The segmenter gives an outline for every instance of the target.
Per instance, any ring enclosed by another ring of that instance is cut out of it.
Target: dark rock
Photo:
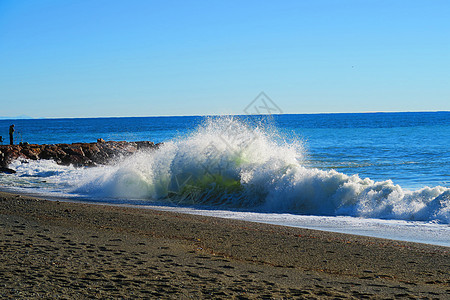
[[[44,147],[39,156],[40,159],[60,159],[65,156],[68,155],[57,145],[43,145],[43,147]]]
[[[99,153],[100,153],[100,149],[96,146],[97,145],[93,143],[91,144],[86,144],[82,145],[82,149],[85,156],[91,159]]]
[[[81,167],[87,165],[89,165],[91,161],[87,157],[78,155],[69,154],[61,158],[61,163],[59,164],[66,165],[73,165],[76,167]]]
[[[76,156],[80,156],[84,157],[85,155],[81,147],[72,146],[65,149],[64,150],[67,154]]]
[[[0,173],[12,174],[16,173],[16,171],[12,169],[5,167],[0,167]]]
[[[6,167],[5,156],[5,155],[0,148],[0,167]]]
[[[34,149],[30,148],[23,148],[21,152],[28,158],[34,160],[35,160],[39,159],[39,155],[40,151],[35,151]]]
[[[148,141],[138,141],[140,142],[136,142],[137,148],[138,150],[152,148],[156,145],[152,142]]]
[[[16,145],[12,146],[7,146],[6,151],[2,151],[4,152],[4,161],[3,163],[6,168],[12,161],[13,161],[19,158],[28,158],[23,154],[21,152],[22,148],[20,146]]]
[[[69,144],[39,145],[35,144],[31,145],[27,144],[17,145],[0,145],[0,167],[7,168],[9,164],[16,159],[30,159],[34,160],[41,159],[50,159],[55,161],[59,164],[72,165],[79,167],[84,166],[92,166],[109,163],[113,159],[129,156],[138,151],[152,149],[157,149],[162,143],[156,144],[149,141],[130,142],[122,141],[110,141],[106,142],[100,138],[97,143],[77,143]]]

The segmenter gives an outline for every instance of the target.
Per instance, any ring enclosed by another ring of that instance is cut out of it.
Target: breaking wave
[[[195,131],[186,137],[166,143],[156,151],[137,154],[114,165],[94,170],[78,184],[77,193],[118,198],[155,200],[172,204],[193,205],[204,205],[219,208],[236,208],[262,212],[284,212],[317,215],[340,215],[370,218],[434,221],[450,224],[450,189],[440,186],[412,191],[406,190],[389,180],[376,182],[368,178],[361,179],[358,175],[349,176],[333,170],[327,171],[305,167],[303,163],[305,159],[302,141],[287,142],[272,128],[258,124],[251,126],[239,119],[229,117],[225,118],[209,119]]]
[[[335,216],[349,216],[371,218],[429,221],[450,224],[450,189],[441,186],[427,187],[413,191],[407,190],[389,180],[376,182],[368,178],[361,178],[357,175],[349,176],[334,170],[326,171],[305,166],[306,157],[302,141],[288,142],[270,126],[230,117],[209,119],[190,134],[166,143],[155,151],[141,152],[109,166],[79,169],[57,166],[51,162],[31,162],[26,166],[14,166],[22,176],[46,177],[47,181],[58,180],[70,193],[90,197],[136,200],[169,204],[203,206],[224,209],[242,209],[246,211]]]

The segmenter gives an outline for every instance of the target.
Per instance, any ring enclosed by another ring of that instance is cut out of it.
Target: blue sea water
[[[0,174],[0,183],[2,188],[88,201],[157,206],[161,209],[187,210],[192,213],[229,217],[294,226],[299,226],[386,237],[450,245],[450,149],[450,112],[407,112],[401,113],[313,114],[211,117],[192,116],[174,117],[59,119],[0,120],[0,133],[6,141],[9,125],[15,123],[17,142],[48,144],[55,143],[94,142],[98,139],[135,141],[146,140],[165,143],[160,150],[149,153],[141,153],[104,167],[79,169],[57,165],[52,162],[14,162],[12,166],[19,172],[14,175]],[[423,235],[429,235],[425,240],[419,239]],[[369,234],[366,228],[375,228]]]
[[[356,174],[376,180],[391,180],[405,188],[416,188],[439,185],[450,187],[450,112],[408,112],[404,113],[372,113],[273,115],[271,122],[287,141],[304,141],[306,159],[304,163],[308,166],[326,170],[333,169],[349,175]],[[201,125],[205,118],[200,116],[182,116],[176,117],[96,118],[0,120],[0,134],[7,144],[8,126],[14,123],[16,127],[16,142],[26,142],[40,144],[84,142],[95,142],[99,137],[108,140],[124,140],[129,141],[150,140],[156,142],[164,142],[187,135]]]

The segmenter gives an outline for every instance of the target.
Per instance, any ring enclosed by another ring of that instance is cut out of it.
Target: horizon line
[[[205,114],[183,115],[151,115],[129,116],[111,116],[71,117],[34,117],[30,116],[4,117],[0,117],[0,121],[9,120],[28,120],[35,119],[33,120],[46,119],[83,119],[106,118],[135,118],[158,117],[201,117],[224,116],[241,116],[256,115],[260,116],[265,115],[305,115],[340,114],[364,114],[387,113],[418,113],[441,112],[450,112],[450,110],[412,110],[408,111],[372,111],[350,112],[314,112],[292,113],[254,114]]]

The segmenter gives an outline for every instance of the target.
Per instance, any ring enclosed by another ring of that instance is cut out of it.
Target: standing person
[[[13,134],[15,130],[14,127],[16,125],[12,124],[9,128],[10,144],[11,145],[15,144],[12,142],[14,142],[13,138]]]

